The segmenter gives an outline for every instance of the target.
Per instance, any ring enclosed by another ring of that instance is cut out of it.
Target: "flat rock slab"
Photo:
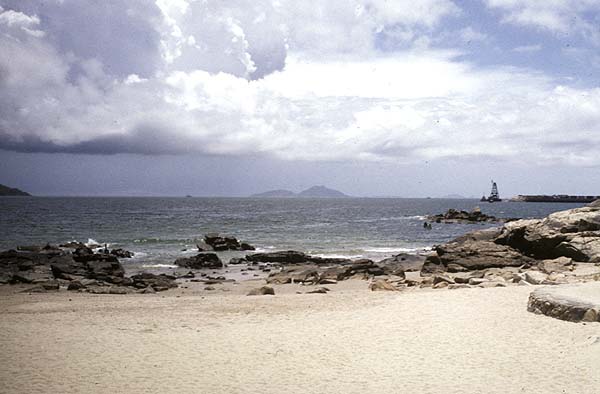
[[[542,314],[563,320],[577,322],[600,322],[600,282],[592,282],[590,283],[545,287],[537,289],[530,294],[528,305],[528,311],[535,313]]]

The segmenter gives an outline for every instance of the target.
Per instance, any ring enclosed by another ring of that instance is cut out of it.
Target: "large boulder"
[[[496,243],[509,246],[519,251],[523,254],[538,259],[554,259],[560,257],[569,257],[575,261],[584,262],[600,258],[600,207],[589,206],[553,213],[544,219],[534,220],[524,220],[508,223],[503,228],[500,236],[496,239]]]
[[[452,242],[435,247],[435,251],[441,264],[446,267],[463,267],[468,270],[478,270],[496,267],[515,267],[529,264],[533,261],[509,246],[501,245],[488,241],[479,241],[468,240],[461,242]]]
[[[414,255],[404,253],[379,261],[377,264],[387,270],[392,272],[397,271],[408,272],[417,271],[421,270],[425,261],[426,257],[421,255]]]
[[[215,253],[201,253],[195,256],[187,258],[181,258],[177,259],[174,263],[175,265],[187,268],[195,269],[212,268],[223,268],[223,263]]]

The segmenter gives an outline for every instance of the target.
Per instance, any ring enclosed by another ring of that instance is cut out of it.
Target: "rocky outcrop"
[[[205,244],[199,244],[198,247],[199,251],[224,251],[229,250],[242,251],[255,250],[255,247],[245,242],[240,241],[234,237],[230,236],[222,236],[215,233],[205,235],[203,240]]]
[[[71,252],[56,247],[47,246],[39,248],[27,248],[38,252],[9,250],[0,253],[0,283],[20,283],[37,285],[25,290],[29,292],[39,292],[53,290],[58,290],[61,285],[73,291],[82,291],[100,294],[124,294],[133,292],[139,289],[152,289],[152,291],[160,291],[177,286],[175,278],[164,275],[142,274],[129,278],[125,276],[125,271],[115,255],[100,253],[95,253],[90,249],[77,244],[72,246],[76,249]]]
[[[442,214],[434,215],[426,217],[430,221],[438,223],[466,223],[489,222],[495,222],[517,220],[515,219],[506,219],[500,218],[482,213],[480,209],[477,207],[470,212],[468,212],[463,210],[459,211],[454,209],[449,209],[446,213]]]
[[[180,258],[175,260],[174,264],[181,267],[189,268],[193,269],[214,268],[223,268],[223,263],[215,253],[201,253],[195,256],[187,258]]]
[[[546,273],[570,270],[573,262],[591,262],[600,261],[600,207],[588,206],[554,213],[543,219],[520,220],[507,223],[501,228],[473,232],[448,243],[434,247],[435,253],[427,257],[421,272],[424,276],[440,272],[459,272],[463,270],[478,270],[490,268],[517,267],[527,268],[534,266]]]

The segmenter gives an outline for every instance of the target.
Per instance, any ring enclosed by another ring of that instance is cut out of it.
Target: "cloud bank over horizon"
[[[485,0],[476,8],[466,8],[460,1],[426,0],[415,3],[378,0],[336,0],[327,2],[279,0],[232,1],[146,0],[99,2],[88,0],[0,0],[0,149],[18,152],[111,155],[123,153],[149,155],[261,156],[285,160],[414,163],[433,160],[485,158],[519,164],[586,166],[600,166],[600,84],[594,76],[600,72],[599,2],[588,0],[556,2]],[[560,59],[563,73],[545,64],[545,59]],[[481,17],[489,21],[487,31],[481,24]]]

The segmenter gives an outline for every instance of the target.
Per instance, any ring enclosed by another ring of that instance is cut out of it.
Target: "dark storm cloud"
[[[151,76],[161,61],[160,44],[161,35],[158,29],[162,19],[161,11],[152,0],[118,0],[106,1],[84,0],[45,1],[27,0],[2,0],[0,4],[4,8],[18,11],[31,15],[37,15],[40,21],[39,28],[47,33],[47,39],[53,43],[65,57],[74,56],[80,59],[96,59],[101,63],[105,72],[110,75],[125,76],[132,74]],[[74,67],[75,74],[79,74]]]
[[[138,126],[129,133],[116,133],[96,137],[86,141],[67,145],[62,145],[52,142],[45,141],[34,135],[25,136],[18,140],[0,133],[0,149],[26,153],[69,153],[103,155],[109,155],[127,153],[132,153],[145,155],[178,154],[198,150],[196,146],[197,142],[181,138],[174,138],[173,133],[159,126],[147,124]]]

